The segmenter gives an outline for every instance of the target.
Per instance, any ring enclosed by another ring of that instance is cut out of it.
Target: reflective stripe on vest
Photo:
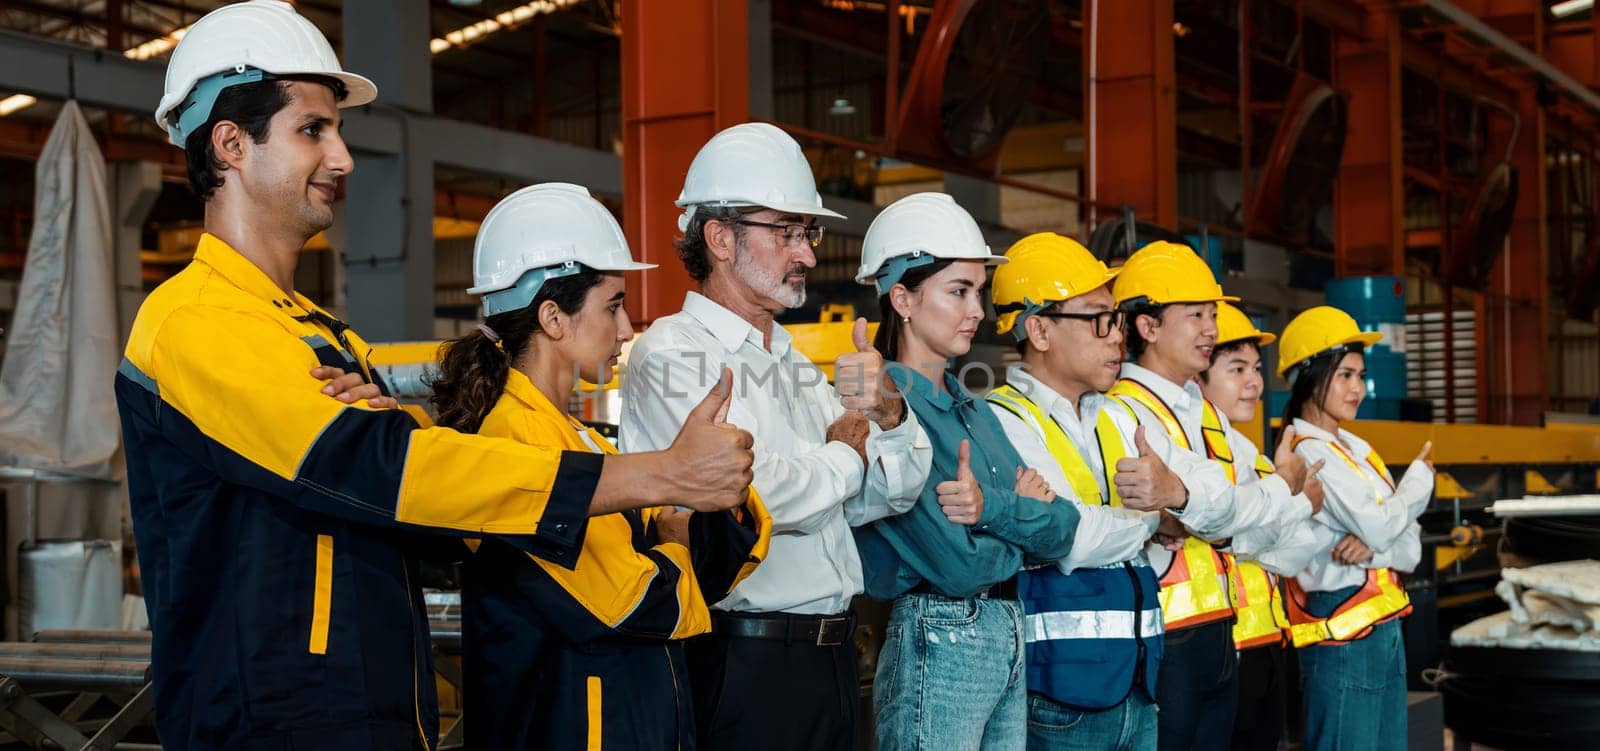
[[[1053,565],[1020,573],[1019,590],[1025,613],[1026,669],[1028,689],[1067,706],[1093,711],[1115,706],[1137,689],[1153,701],[1163,647],[1163,627],[1156,575],[1148,565],[1127,562],[1065,573]],[[1122,506],[1121,500],[1110,480],[1115,462],[1128,454],[1126,444],[1109,410],[1123,405],[1112,401],[1097,417],[1094,432],[1106,480],[1097,479],[1083,454],[1059,424],[1017,389],[1004,385],[987,396],[992,404],[1013,414],[1041,437],[1080,501],[1086,505]]]
[[[1289,580],[1287,610],[1292,641],[1297,648],[1317,644],[1338,644],[1361,639],[1369,634],[1373,626],[1388,619],[1409,615],[1412,609],[1407,594],[1398,574],[1387,568],[1367,569],[1362,587],[1325,618],[1313,615],[1305,608],[1306,593],[1295,579]],[[1373,472],[1369,474],[1335,441],[1324,441],[1351,469],[1362,476],[1374,490],[1374,502],[1380,506],[1386,501],[1379,484],[1372,479],[1373,473],[1391,493],[1395,486],[1386,466],[1373,450],[1366,458],[1366,462]],[[1298,436],[1294,443],[1296,447],[1311,436]]]
[[[1160,609],[1152,608],[1138,613],[1139,628],[1136,635],[1134,628],[1135,613],[1131,611],[1054,611],[1027,615],[1025,621],[1025,633],[1027,641],[1034,642],[1056,639],[1113,639],[1158,638],[1164,633]]]
[[[1236,584],[1232,590],[1237,618],[1233,631],[1236,647],[1241,650],[1259,646],[1283,643],[1291,625],[1286,614],[1277,575],[1266,570],[1254,561],[1236,561]]]
[[[1289,623],[1284,607],[1279,577],[1253,561],[1235,560],[1232,570],[1234,578],[1230,593],[1237,618],[1233,630],[1236,648],[1241,650],[1254,647],[1283,643],[1289,636]],[[1212,406],[1207,401],[1202,414],[1202,429],[1211,457],[1223,465],[1231,482],[1239,483],[1232,449],[1226,441],[1226,433]],[[1253,468],[1258,479],[1271,475],[1274,470],[1263,455],[1257,454]]]
[[[1367,569],[1366,579],[1361,588],[1325,618],[1320,618],[1305,610],[1306,594],[1295,579],[1289,580],[1288,617],[1291,623],[1291,637],[1296,648],[1320,643],[1335,644],[1358,640],[1368,635],[1374,625],[1391,618],[1408,616],[1412,609],[1406,592],[1396,573],[1387,568]]]
[[[1161,576],[1160,600],[1168,632],[1232,617],[1234,613],[1229,594],[1229,568],[1231,556],[1222,552],[1203,540],[1191,536],[1186,538],[1181,550],[1174,555],[1170,566]],[[1153,392],[1138,382],[1130,379],[1122,379],[1107,394],[1123,399],[1131,399],[1150,409],[1175,443],[1192,451],[1192,445],[1172,409]],[[1215,417],[1214,410],[1202,415]]]
[[[1079,500],[1086,505],[1108,505],[1120,507],[1124,504],[1115,489],[1111,486],[1109,504],[1105,498],[1100,481],[1096,479],[1086,460],[1061,427],[1028,398],[1008,384],[991,391],[987,397],[990,402],[1002,407],[1033,427],[1042,437],[1050,454],[1056,458]],[[1126,453],[1120,434],[1108,411],[1102,408],[1096,420],[1095,435],[1101,450],[1104,471],[1109,472]]]

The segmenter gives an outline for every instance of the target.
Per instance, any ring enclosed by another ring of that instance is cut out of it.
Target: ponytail
[[[446,341],[440,348],[438,375],[429,382],[432,392],[429,401],[437,414],[435,424],[465,433],[476,433],[503,393],[510,369],[525,353],[539,327],[537,312],[543,301],[552,300],[562,312],[571,315],[581,310],[587,291],[599,283],[605,274],[585,267],[578,274],[547,279],[527,307],[496,314],[485,319],[483,324],[498,335],[499,342],[491,340],[481,327],[463,336]]]
[[[501,396],[512,361],[510,332],[496,327],[508,348],[503,349],[483,332],[476,330],[440,345],[438,376],[430,383],[432,390],[429,402],[437,412],[436,424],[465,433],[475,433]],[[531,320],[534,316],[527,308],[490,317],[496,319],[519,315]],[[521,338],[522,346],[526,346],[528,335]]]

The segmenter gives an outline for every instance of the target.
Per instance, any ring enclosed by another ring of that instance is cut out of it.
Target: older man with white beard
[[[880,388],[884,361],[867,341],[865,319],[855,323],[856,350],[836,361],[836,388],[829,386],[822,372],[792,345],[791,335],[773,321],[776,314],[804,304],[806,279],[822,234],[817,217],[843,217],[823,207],[809,164],[796,141],[770,124],[746,123],[719,132],[696,154],[677,204],[684,209],[676,249],[701,291],[688,293],[681,312],[659,319],[634,342],[622,388],[621,446],[625,452],[668,446],[695,402],[726,368],[733,370],[735,388],[727,420],[755,435],[754,484],[773,517],[772,545],[765,562],[713,609],[713,632],[687,644],[701,748],[853,749],[858,685],[850,601],[863,590],[861,563],[849,528],[905,511],[915,503],[931,464],[931,448],[914,417],[891,388]]]

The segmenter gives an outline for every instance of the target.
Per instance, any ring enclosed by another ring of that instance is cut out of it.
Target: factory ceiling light
[[[0,117],[4,117],[31,106],[37,102],[36,98],[32,96],[24,94],[16,94],[0,100]]]
[[[450,32],[430,41],[430,51],[435,55],[453,47],[465,47],[497,32],[517,27],[530,21],[537,16],[554,12],[575,5],[579,0],[535,0]]]
[[[1594,0],[1566,0],[1551,6],[1550,11],[1555,18],[1561,19],[1593,8]]]

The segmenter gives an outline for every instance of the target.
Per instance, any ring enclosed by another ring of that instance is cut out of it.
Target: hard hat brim
[[[339,110],[369,104],[376,99],[377,88],[374,82],[364,76],[343,71],[329,71],[267,70],[263,69],[265,73],[278,77],[302,75],[326,77],[340,81],[346,88],[346,97],[337,103]],[[164,96],[155,114],[156,123],[166,132],[170,127],[167,121],[168,114],[188,97],[195,84],[191,83],[189,88],[180,93],[169,93]],[[179,148],[185,148],[187,144],[178,142],[169,132],[168,141]],[[216,71],[213,75],[224,71]]]
[[[1354,344],[1360,344],[1365,348],[1370,347],[1382,340],[1383,336],[1381,332],[1358,332],[1360,333],[1342,339],[1319,351],[1301,359],[1286,363],[1280,361],[1277,372],[1280,377],[1284,377],[1294,366],[1330,351]]]
[[[714,206],[747,207],[757,207],[777,211],[781,213],[834,218],[847,220],[846,216],[822,206],[800,203],[778,203],[770,204],[753,201],[746,201],[723,200],[707,202],[688,200],[675,201],[674,205],[683,209]]]
[[[1359,343],[1365,347],[1369,347],[1377,343],[1382,340],[1383,336],[1382,332],[1362,332],[1359,334],[1348,338],[1341,343],[1345,345]]]
[[[363,76],[347,72],[336,73],[314,73],[308,75],[321,75],[336,79],[344,83],[347,88],[347,96],[337,104],[341,109],[360,106],[369,104],[376,99],[377,88],[374,82]]]
[[[483,295],[512,288],[520,281],[525,274],[536,269],[525,269],[508,282],[499,282],[471,287],[464,291],[470,295]],[[604,272],[621,271],[639,271],[657,268],[657,264],[638,262],[631,262],[624,265],[609,265],[604,267],[588,266],[591,270]]]
[[[1254,341],[1260,346],[1268,346],[1276,342],[1278,337],[1270,332],[1261,332],[1259,331],[1248,335],[1225,340],[1220,340],[1215,343],[1214,348],[1220,348],[1233,343],[1244,341]]]

